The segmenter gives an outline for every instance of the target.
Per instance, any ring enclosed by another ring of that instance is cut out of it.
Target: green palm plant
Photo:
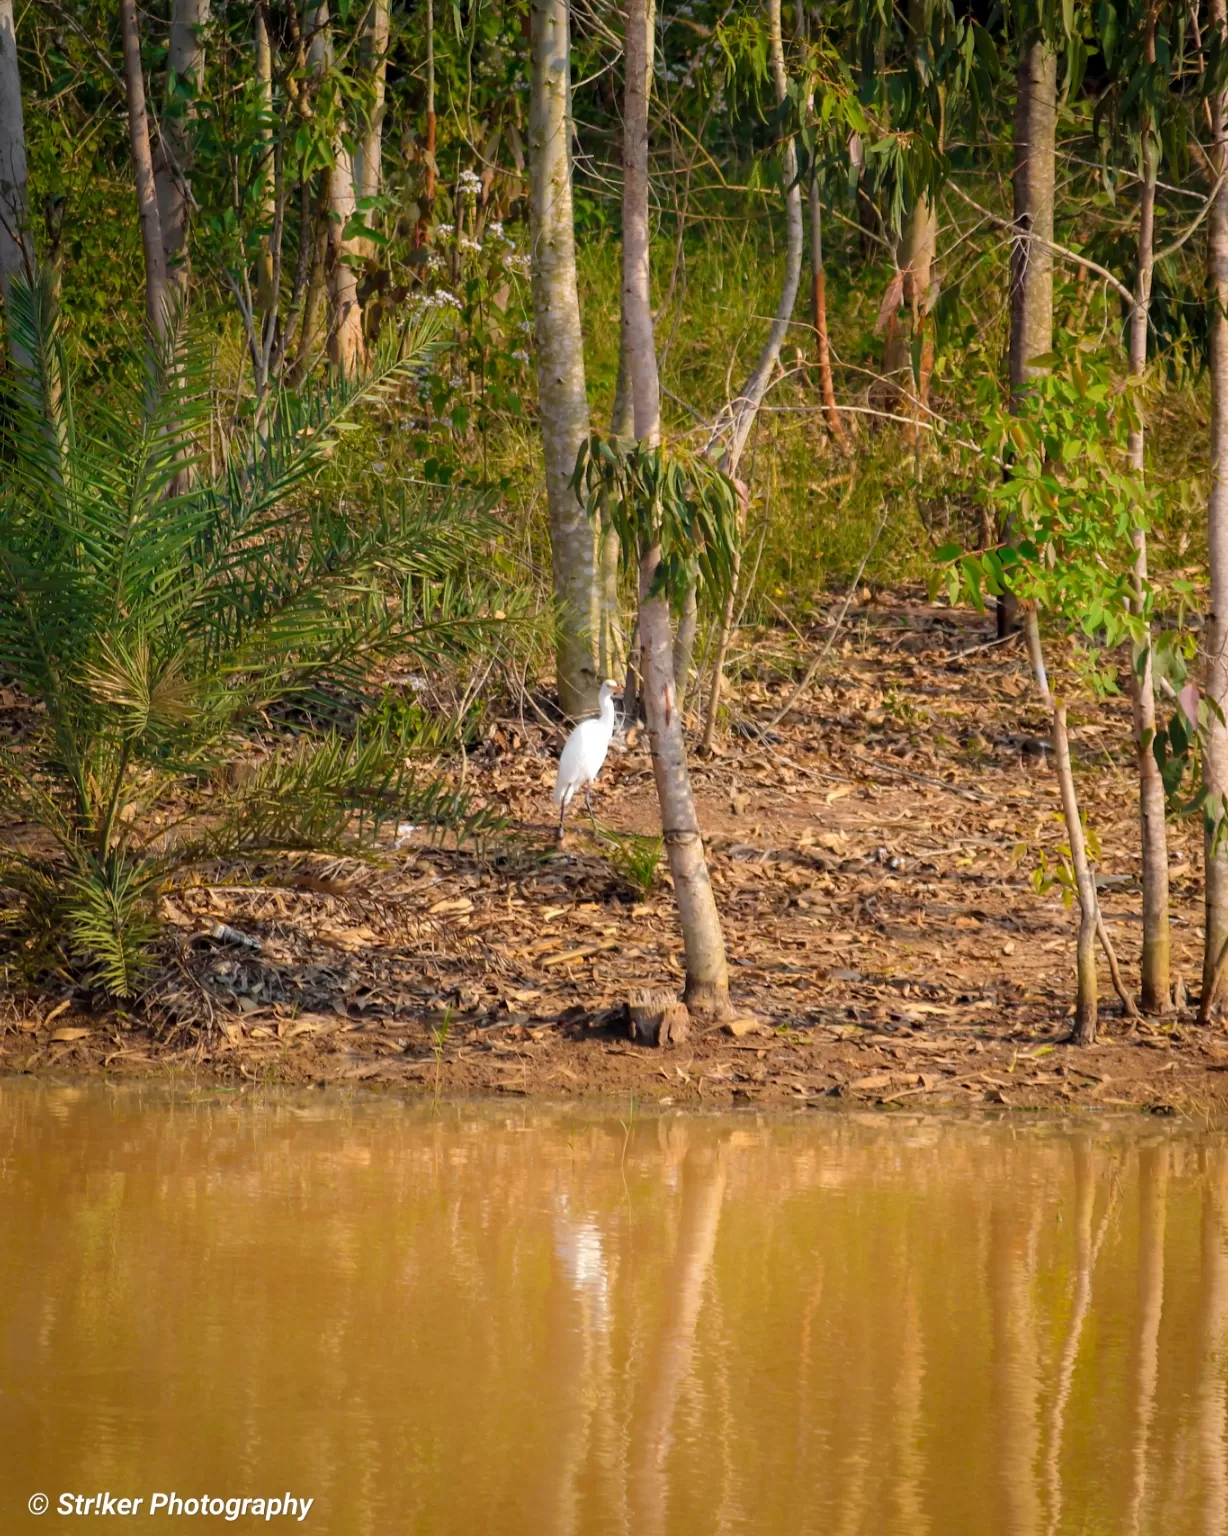
[[[151,959],[160,896],[190,869],[223,857],[281,850],[372,848],[388,821],[412,820],[470,835],[486,822],[442,782],[414,774],[408,733],[346,711],[349,727],[335,723],[337,700],[357,699],[374,663],[389,655],[430,664],[471,644],[489,607],[463,572],[494,524],[476,501],[423,502],[382,486],[359,521],[332,506],[321,470],[358,407],[384,401],[437,344],[426,328],[381,355],[364,378],[270,396],[261,415],[208,463],[196,445],[211,440],[207,356],[177,324],[165,344],[149,342],[140,389],[78,406],[49,287],[16,282],[10,319],[31,365],[16,375],[0,490],[0,672],[30,698],[32,726],[22,742],[0,750],[0,945],[27,970],[75,975],[120,997],[134,994]],[[254,730],[273,748],[245,782],[228,786],[225,768]]]

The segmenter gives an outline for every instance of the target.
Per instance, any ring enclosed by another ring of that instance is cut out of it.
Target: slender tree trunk
[[[189,278],[188,234],[190,213],[191,124],[195,114],[194,99],[200,88],[204,64],[203,30],[210,19],[210,0],[173,0],[169,35],[167,97],[154,156],[154,172],[160,227],[170,292],[182,302],[186,300]]]
[[[363,135],[359,171],[359,195],[363,203],[378,197],[382,188],[382,133],[385,114],[386,77],[390,27],[389,0],[370,0],[363,37],[362,56],[364,70],[371,84],[372,104]],[[364,256],[370,259],[376,255],[376,247],[370,239],[365,238],[356,243]],[[365,215],[369,226],[370,214],[369,209]]]
[[[301,237],[310,243],[311,255],[301,321],[293,364],[288,375],[288,381],[292,387],[298,387],[314,366],[324,346],[326,274],[331,196],[329,185],[332,173],[326,168],[320,175],[314,218],[305,225]]]
[[[729,429],[729,440],[723,463],[726,472],[736,479],[741,457],[775,369],[791,321],[800,283],[804,238],[801,197],[795,152],[791,140],[784,149],[783,172],[786,191],[786,242],[784,282],[772,325],[752,373],[725,420],[717,425]],[[716,641],[715,670],[707,704],[703,735],[704,750],[711,750],[734,609],[732,592],[727,599]],[[777,105],[784,103],[788,90],[783,43],[780,0],[768,0],[769,59]],[[812,221],[818,201],[812,199]]]
[[[146,314],[153,333],[159,337],[165,336],[169,310],[169,291],[166,259],[161,228],[152,157],[141,58],[141,50],[135,0],[120,0],[120,9],[131,154],[134,172],[146,278]]]
[[[678,697],[678,706],[680,713],[684,712],[693,660],[694,648],[698,625],[698,608],[696,587],[692,584],[687,590],[684,596],[672,653],[674,674]]]
[[[11,320],[10,300],[13,277],[22,273],[28,281],[33,280],[35,265],[33,236],[30,226],[23,108],[12,0],[0,0],[0,287],[9,321],[10,354],[15,367],[28,368],[32,361],[25,349],[14,340]]]
[[[836,406],[830,356],[825,291],[825,271],[822,237],[822,208],[818,176],[812,176],[809,183],[809,235],[812,289],[812,319],[816,341],[816,357],[825,419],[833,439],[845,451],[848,447],[848,436]]]
[[[594,709],[598,684],[596,642],[599,629],[596,528],[576,497],[571,482],[579,449],[589,430],[582,332],[576,276],[572,196],[569,21],[567,0],[532,0],[532,62],[530,116],[530,207],[533,299],[539,396],[551,538],[553,582],[558,628],[556,659],[559,700],[565,714],[574,717]]]
[[[345,143],[345,124],[338,124],[333,147],[333,164],[329,178],[329,217],[325,275],[329,304],[328,352],[331,365],[341,376],[352,377],[366,364],[362,311],[358,296],[358,278],[351,259],[357,256],[355,241],[345,233],[356,209],[354,171],[351,154]],[[333,49],[328,4],[322,0],[313,13],[310,61],[321,77],[333,66]]]
[[[796,156],[791,139],[786,145],[783,156],[783,174],[786,191],[786,235],[785,274],[780,298],[768,337],[751,374],[731,410],[729,422],[730,434],[723,467],[732,475],[736,475],[740,460],[758,411],[770,383],[791,321],[799,286],[804,241],[800,186],[798,182]],[[783,104],[788,92],[781,23],[781,0],[767,0],[769,43],[769,62],[777,105]]]
[[[1143,936],[1141,962],[1141,1006],[1145,1013],[1163,1012],[1170,1005],[1170,954],[1169,887],[1164,789],[1151,746],[1157,726],[1149,627],[1143,638],[1141,664],[1130,669],[1139,783]],[[1143,162],[1135,304],[1129,331],[1130,372],[1140,378],[1146,370],[1148,317],[1152,280],[1154,241],[1154,215],[1157,172],[1155,151],[1150,142],[1149,123],[1144,121],[1142,135]],[[1136,551],[1134,577],[1136,611],[1141,613],[1148,576],[1146,533],[1140,529],[1135,536]],[[1145,474],[1145,431],[1141,418],[1129,441],[1130,463],[1141,482]]]
[[[1201,1018],[1208,1019],[1217,1001],[1215,991],[1225,968],[1218,962],[1228,943],[1228,826],[1223,819],[1228,802],[1228,185],[1221,185],[1209,212],[1207,253],[1209,294],[1211,402],[1210,434],[1211,486],[1208,508],[1208,545],[1210,584],[1210,608],[1205,641],[1206,693],[1221,713],[1208,721],[1203,775],[1210,794],[1213,824],[1209,826],[1205,851],[1205,938]],[[1228,160],[1225,95],[1217,91],[1212,98],[1212,173],[1220,177]],[[1225,34],[1225,0],[1210,0],[1211,30]]]
[[[437,171],[435,159],[437,146],[437,127],[435,89],[434,32],[433,0],[427,0],[426,10],[427,88],[426,127],[426,144],[425,206],[422,224],[429,223],[432,211],[435,194]]]
[[[903,293],[911,315],[910,367],[916,368],[913,384],[915,399],[913,410],[918,419],[924,419],[928,408],[930,379],[932,375],[934,354],[932,326],[929,319],[930,297],[937,246],[938,223],[935,205],[929,195],[921,195],[914,205],[909,234],[909,258]],[[913,352],[917,359],[913,365]]]
[[[1077,981],[1074,1043],[1095,1044],[1098,1020],[1098,998],[1096,950],[1099,922],[1098,902],[1094,878],[1088,859],[1071,763],[1065,708],[1051,693],[1044,660],[1037,616],[1034,609],[1028,609],[1024,622],[1029,654],[1042,703],[1051,716],[1051,734],[1054,762],[1075,878],[1080,915],[1076,954]]]
[[[1027,382],[1036,372],[1033,361],[1052,350],[1052,255],[1045,242],[1052,242],[1054,230],[1056,123],[1056,55],[1043,43],[1037,41],[1026,48],[1019,62],[1014,127],[1014,221],[1018,232],[1012,249],[1010,281],[1011,330],[1009,359],[1012,407],[1018,410]],[[998,600],[998,632],[1001,637],[1017,629],[1017,602],[1009,590]],[[1003,530],[1009,538],[1009,525]]]
[[[709,877],[689,779],[673,663],[673,639],[668,597],[664,593],[650,594],[661,554],[658,543],[641,548],[639,630],[644,701],[664,837],[684,941],[686,972],[685,1001],[694,1012],[720,1017],[728,1012],[728,972],[721,924]],[[633,422],[636,440],[651,447],[660,441],[660,397],[650,295],[647,150],[648,146],[647,33],[645,0],[628,0],[626,19],[624,138],[622,319],[633,399]]]
[[[272,248],[272,232],[276,211],[275,205],[276,191],[274,173],[274,107],[272,50],[268,28],[265,0],[257,0],[254,17],[254,28],[256,73],[263,122],[259,137],[260,146],[261,222],[266,231],[260,234],[257,264],[257,303],[260,314],[266,318],[276,312],[278,297],[274,290],[274,264]],[[300,237],[305,240],[308,234],[305,226]]]

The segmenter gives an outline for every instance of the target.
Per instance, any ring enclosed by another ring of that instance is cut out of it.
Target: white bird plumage
[[[582,720],[569,735],[560,757],[554,792],[554,803],[560,807],[559,832],[561,837],[566,811],[577,791],[583,788],[590,818],[592,814],[590,786],[600,772],[606,758],[616,723],[616,716],[613,699],[619,685],[609,679],[602,683],[599,693],[599,713],[597,717]]]

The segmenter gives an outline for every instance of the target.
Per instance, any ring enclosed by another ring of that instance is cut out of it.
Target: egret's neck
[[[600,718],[603,724],[612,732],[616,719],[616,715],[613,695],[605,694],[602,698],[600,710]]]

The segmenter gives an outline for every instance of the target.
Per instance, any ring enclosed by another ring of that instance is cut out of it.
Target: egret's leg
[[[564,838],[564,821],[567,805],[567,801],[565,798],[560,807],[560,814],[557,832],[557,836],[560,841]]]
[[[595,830],[596,828],[595,817],[591,801],[591,786],[587,783],[584,788],[586,807],[590,818]]]

